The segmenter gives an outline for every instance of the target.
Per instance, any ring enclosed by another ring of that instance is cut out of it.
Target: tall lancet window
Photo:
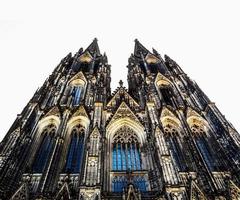
[[[127,186],[127,171],[129,172],[133,171],[137,172],[142,170],[142,162],[140,148],[140,144],[139,139],[135,132],[130,128],[124,126],[119,129],[118,129],[113,138],[112,149],[112,171],[116,173],[116,176],[113,176],[112,181],[112,191],[117,192],[122,192],[123,188]],[[134,181],[134,185],[140,189],[138,190],[145,191],[146,191],[147,186],[146,185],[146,179],[137,177],[139,178],[134,177],[133,179]]]
[[[169,147],[170,152],[173,158],[173,160],[179,171],[183,171],[187,168],[186,167],[183,155],[182,149],[182,145],[180,139],[179,133],[177,130],[177,128],[170,124],[168,124],[164,127],[164,131],[166,139],[167,144]]]
[[[71,105],[74,106],[79,106],[82,99],[83,99],[84,89],[86,84],[86,80],[85,82],[84,77],[80,77],[84,75],[80,73],[80,74],[78,73],[75,78],[72,79],[74,80],[71,80],[68,86],[69,89],[70,87],[71,101]]]
[[[42,133],[43,140],[42,138],[41,144],[38,149],[33,165],[33,172],[36,173],[42,173],[47,165],[48,162],[50,158],[50,154],[51,154],[53,148],[54,138],[56,131],[56,127],[52,124],[48,126],[47,126]]]
[[[72,96],[73,94],[73,104],[74,106],[78,106],[80,103],[82,91],[82,86],[78,85],[79,86],[74,86]]]
[[[213,171],[215,168],[215,162],[216,160],[212,152],[211,151],[207,138],[206,131],[205,133],[204,129],[199,126],[194,124],[191,128],[192,132],[194,135],[196,145],[200,152],[204,160],[210,171]]]
[[[172,90],[169,86],[167,87],[160,87],[160,90],[159,88],[161,95],[162,99],[166,104],[171,106],[174,107],[173,102],[171,98],[173,96],[172,91]]]
[[[79,173],[80,171],[82,159],[83,154],[84,136],[84,129],[79,125],[75,127],[74,127],[71,134],[71,139],[68,151],[66,164],[65,171],[71,173]]]

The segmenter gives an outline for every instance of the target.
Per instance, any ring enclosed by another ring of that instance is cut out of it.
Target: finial
[[[98,40],[95,36],[94,41],[96,41],[97,43]]]
[[[121,79],[119,82],[120,87],[124,86],[123,85],[123,81]]]

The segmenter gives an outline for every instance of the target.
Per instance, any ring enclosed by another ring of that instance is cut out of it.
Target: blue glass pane
[[[121,151],[121,145],[119,142],[117,145],[117,168],[118,170],[122,170],[122,166]]]
[[[116,144],[113,145],[112,159],[112,166],[113,170],[117,170],[117,157],[116,148]]]
[[[135,152],[135,144],[131,144],[131,154],[132,166],[132,170],[136,170],[137,169],[136,165]]]
[[[180,169],[181,171],[180,153],[178,150],[178,142],[177,142],[175,137],[170,137],[169,139],[168,137],[168,142],[169,142],[172,155],[175,162],[179,170]]]
[[[126,144],[116,143],[118,144],[113,144],[112,157],[112,169],[115,170],[121,171],[132,170],[141,170],[141,159],[140,155],[139,148],[136,144]]]
[[[123,188],[127,187],[127,181],[126,177],[122,176],[123,177],[115,177],[112,182],[112,188],[113,192],[122,192],[123,190]]]
[[[132,168],[131,157],[131,153],[130,144],[128,144],[127,147],[127,153],[128,165],[128,169],[131,170]]]
[[[72,171],[72,163],[73,159],[74,151],[76,147],[77,141],[77,136],[75,133],[73,137],[72,135],[70,146],[68,151],[67,162],[66,167],[66,171]]]
[[[206,145],[206,141],[202,138],[204,137],[200,137],[196,139],[196,142],[199,149],[206,163],[210,170],[213,170],[214,168],[213,163],[214,161],[210,152],[207,143]]]
[[[49,156],[51,152],[52,148],[53,138],[50,137],[52,136],[46,135],[45,135],[41,144],[38,150],[38,152],[36,156],[36,158],[33,165],[33,171],[37,173],[42,173],[46,165],[49,158]]]
[[[123,168],[121,169],[126,170],[127,168],[126,157],[126,153],[125,144],[123,144],[122,147],[122,166]]]
[[[83,134],[81,134],[79,139],[78,142],[76,150],[76,165],[74,171],[76,173],[80,171],[81,164],[83,151],[82,152],[83,147],[83,143],[84,139]]]
[[[136,160],[137,170],[141,170],[141,160],[140,155],[139,148],[136,148],[135,150]]]
[[[81,166],[83,143],[84,139],[84,135],[82,134],[81,133],[80,138],[76,133],[72,135],[70,146],[68,152],[66,167],[65,171],[72,173],[78,173],[80,170]]]
[[[145,177],[141,177],[137,176],[138,177],[134,177],[133,182],[136,188],[137,187],[140,191],[145,192],[146,190],[146,182],[144,178]]]
[[[79,105],[80,101],[81,91],[82,88],[79,86],[74,88],[74,93],[73,91],[74,98],[73,105]]]

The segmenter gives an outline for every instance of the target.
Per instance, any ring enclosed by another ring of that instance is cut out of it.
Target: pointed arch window
[[[79,77],[75,77],[75,79],[71,80],[69,84],[69,88],[71,88],[71,92],[70,95],[72,100],[71,102],[72,106],[79,106],[81,101],[83,97],[82,97],[83,95],[86,83],[86,82],[83,77],[81,77],[82,75],[80,74],[76,76],[81,76]]]
[[[80,103],[82,92],[83,89],[81,85],[77,85],[79,86],[74,86],[72,95],[73,97],[73,104],[74,106],[78,106]]]
[[[210,147],[207,140],[206,139],[206,134],[203,128],[199,127],[199,126],[194,124],[191,129],[193,134],[194,134],[196,145],[200,152],[206,164],[211,171],[213,171],[215,168],[215,163],[214,165],[215,159],[215,158],[213,154],[210,149]]]
[[[44,170],[49,160],[51,152],[52,152],[54,140],[54,136],[56,132],[56,128],[53,124],[50,125],[44,129],[43,134],[42,132],[43,138],[40,146],[38,149],[33,165],[33,172],[36,173],[42,173]]]
[[[168,86],[166,87],[161,87],[159,88],[162,98],[162,99],[166,104],[171,106],[174,107],[173,102],[174,101],[170,98],[173,96],[172,91],[172,89]]]
[[[172,155],[174,161],[179,171],[183,171],[186,170],[186,166],[185,163],[181,146],[181,143],[179,139],[179,134],[176,128],[173,126],[169,124],[167,124],[164,128],[164,132],[166,135],[166,141],[170,149],[170,151]]]
[[[123,171],[130,170],[132,171],[141,170],[142,168],[140,149],[140,145],[139,144],[137,135],[134,133],[132,129],[125,127],[123,127],[118,130],[114,137],[114,140],[112,146],[112,169],[116,171]]]
[[[79,125],[72,130],[71,137],[70,145],[68,151],[66,165],[65,170],[66,172],[75,173],[79,173],[81,168],[83,152],[84,138],[84,129]]]
[[[137,173],[142,170],[142,163],[139,139],[135,132],[130,128],[124,126],[119,129],[118,129],[113,138],[112,147],[112,171],[117,174],[113,177],[112,182],[112,191],[115,192],[122,192],[123,188],[127,187],[128,181],[127,175],[127,171],[130,172],[134,171]],[[133,175],[133,184],[141,191],[146,191],[147,189],[147,182],[145,178],[143,176],[141,177],[137,175]]]

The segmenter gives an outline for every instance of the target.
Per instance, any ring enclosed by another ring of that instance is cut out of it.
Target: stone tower
[[[128,60],[128,89],[123,86],[123,82],[119,81],[119,86],[112,94],[110,89],[111,75],[111,69],[106,54],[101,55],[96,38],[85,50],[81,49],[73,56],[69,54],[64,58],[34,95],[10,128],[0,145],[0,193],[1,199],[23,200],[27,199],[86,200],[108,200],[112,199],[127,200],[194,200],[217,200],[240,199],[240,136],[231,123],[228,122],[215,105],[203,92],[196,83],[187,76],[176,62],[166,55],[163,59],[155,49],[151,53],[139,41],[135,40],[134,52]]]

